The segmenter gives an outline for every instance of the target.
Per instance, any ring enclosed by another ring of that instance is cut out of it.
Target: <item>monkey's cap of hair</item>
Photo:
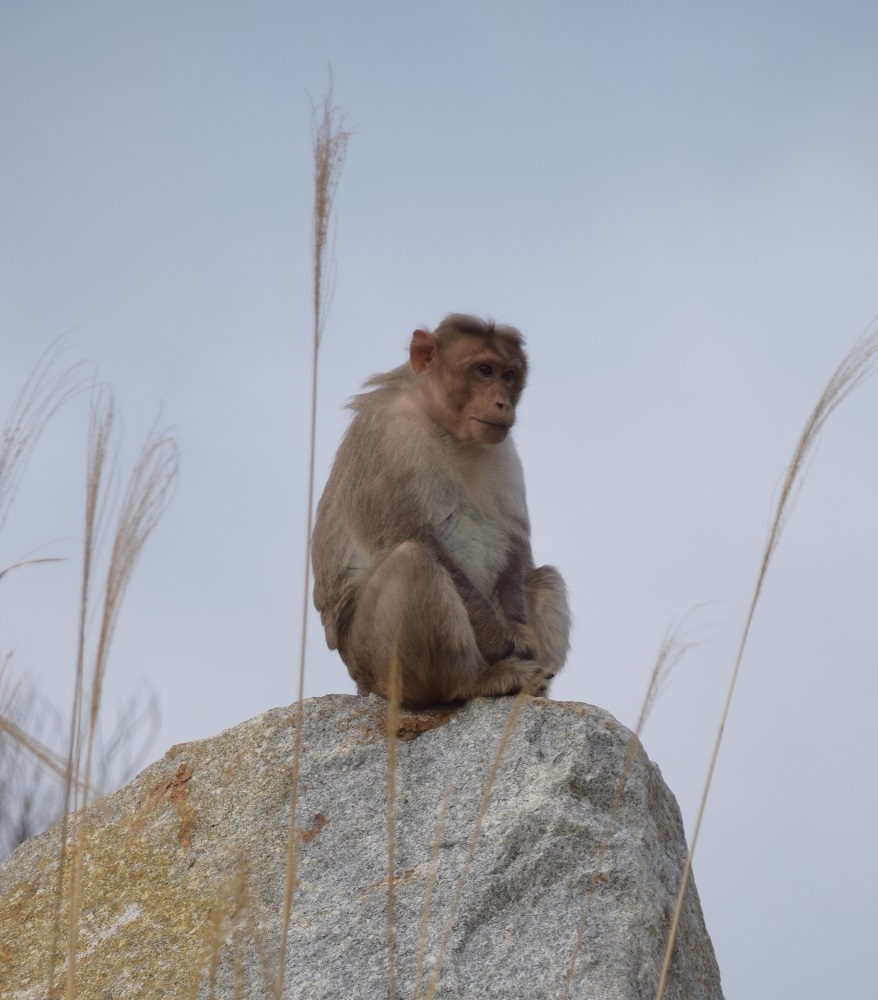
[[[497,323],[489,318],[484,319],[470,314],[452,313],[444,318],[434,332],[440,343],[452,341],[457,338],[470,336],[483,339],[487,343],[491,343],[502,355],[510,351],[518,356],[521,372],[521,380],[519,391],[523,389],[527,380],[528,370],[528,362],[525,346],[525,339],[519,330],[513,326]]]
[[[474,315],[459,313],[452,313],[445,316],[434,332],[438,336],[445,332],[453,331],[458,333],[482,337],[490,337],[494,336],[511,341],[520,347],[524,347],[525,339],[518,329],[510,325],[500,324],[489,318],[483,319]]]

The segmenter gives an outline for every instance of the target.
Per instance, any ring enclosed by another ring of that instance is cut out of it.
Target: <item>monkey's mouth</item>
[[[505,421],[496,421],[473,417],[472,419],[474,424],[469,433],[472,440],[489,445],[496,445],[506,440],[511,425]]]

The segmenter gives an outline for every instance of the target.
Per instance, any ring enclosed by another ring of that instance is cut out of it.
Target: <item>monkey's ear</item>
[[[423,330],[419,329],[414,331],[410,347],[410,359],[412,367],[417,374],[422,374],[430,368],[435,358],[438,341],[436,336]]]

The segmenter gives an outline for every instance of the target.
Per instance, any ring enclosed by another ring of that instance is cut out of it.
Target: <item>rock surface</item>
[[[458,709],[400,715],[397,760],[394,878],[395,996],[403,1000],[425,995],[460,884],[462,889],[438,977],[435,998],[562,998],[577,931],[599,856],[604,853],[573,975],[570,998],[653,998],[686,846],[677,805],[656,767],[637,746],[612,824],[608,825],[632,735],[609,715],[594,706],[535,699],[524,702],[496,774],[467,876],[461,884],[479,806],[514,701],[478,699]],[[296,708],[273,710],[208,740],[177,746],[121,790],[89,808],[76,965],[76,996],[91,1000],[205,997],[270,997],[280,950]],[[378,699],[336,695],[304,702],[298,816],[301,850],[286,956],[284,998],[383,998],[389,995],[386,705]],[[52,944],[61,826],[21,846],[0,868],[0,999],[28,1000],[48,997],[47,971]],[[666,997],[721,1000],[720,978],[694,886],[691,882]],[[55,965],[55,985],[64,996],[66,938]],[[69,912],[66,896],[61,905],[62,928]]]

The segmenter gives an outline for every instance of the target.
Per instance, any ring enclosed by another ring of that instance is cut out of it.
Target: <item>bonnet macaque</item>
[[[534,567],[521,463],[509,434],[528,371],[522,336],[514,328],[455,313],[445,318],[433,334],[419,329],[412,335],[409,363],[369,379],[351,405],[355,416],[342,442],[319,506],[313,536],[314,602],[321,615],[329,648],[337,648],[360,692],[388,696],[391,665],[396,663],[403,705],[413,708],[526,690],[539,694],[567,657],[570,619],[564,582],[553,566]]]

